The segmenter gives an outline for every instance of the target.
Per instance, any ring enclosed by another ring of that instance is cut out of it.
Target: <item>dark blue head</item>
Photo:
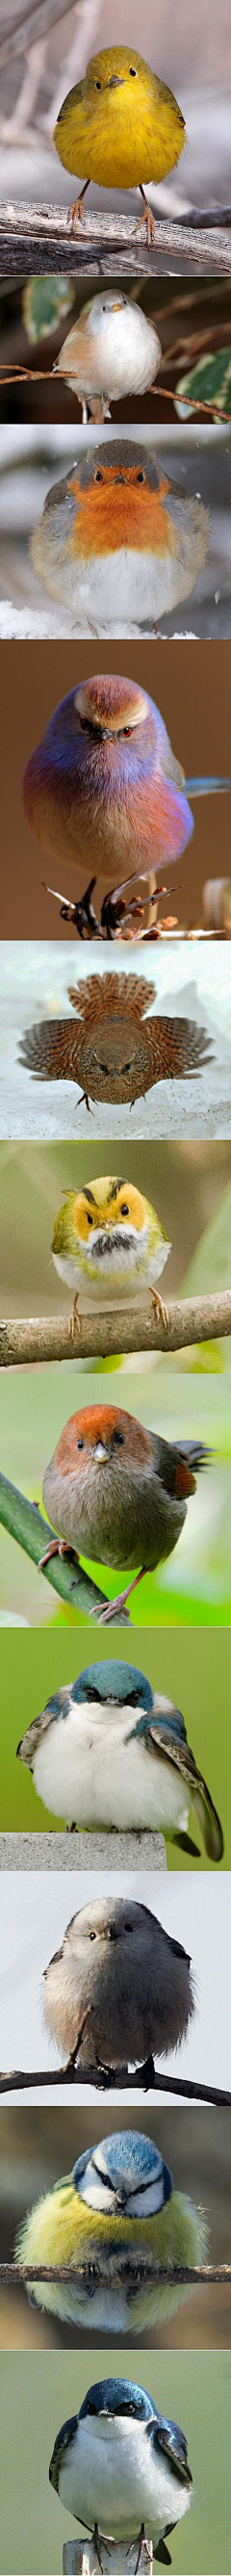
[[[72,1699],[77,1702],[95,1701],[133,1706],[144,1709],[149,1715],[153,1706],[153,1696],[150,1684],[144,1675],[135,1666],[114,1660],[105,1659],[105,1661],[88,1666],[82,1671],[72,1689]]]
[[[135,2383],[125,2379],[112,2378],[99,2381],[91,2386],[87,2393],[80,2410],[80,2419],[87,2414],[99,2415],[103,2414],[120,2415],[125,2414],[152,2421],[155,2411],[152,2401],[148,2393]]]

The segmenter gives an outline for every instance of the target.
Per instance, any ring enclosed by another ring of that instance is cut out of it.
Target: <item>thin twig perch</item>
[[[71,2085],[77,2090],[79,2086],[93,2085],[96,2090],[110,2093],[114,2090],[120,2092],[141,2089],[146,2092],[143,2071],[139,2066],[131,2072],[124,2068],[114,2071],[110,2069],[105,2084],[105,2074],[100,2080],[100,2072],[96,2073],[95,2067],[82,2067],[79,2059],[78,2069],[72,2065],[51,2070],[32,2071],[16,2070],[0,2073],[0,2097],[8,2092],[34,2089],[51,2085],[53,2087]],[[231,2092],[226,2090],[170,2076],[167,2072],[164,2076],[157,2068],[153,2072],[153,2088],[147,2088],[151,2091],[161,2091],[175,2094],[182,2098],[197,2100],[220,2107],[231,2107]]]
[[[107,2260],[105,2256],[105,2266],[93,2264],[50,2266],[46,2264],[38,2265],[0,2263],[0,2288],[11,2286],[26,2286],[34,2282],[64,2284],[92,2290],[94,2273],[94,2286],[102,2285],[107,2271]],[[149,2262],[146,2268],[142,2264],[142,2287],[145,2284],[175,2287],[181,2284],[197,2285],[203,2283],[207,2286],[210,2282],[222,2285],[231,2284],[231,2264],[225,2264],[188,2267],[176,2267],[166,2270],[161,2267],[161,2271]],[[133,2268],[123,2263],[123,2285],[125,2290],[137,2287]],[[115,2289],[121,2286],[121,2273],[115,2269],[112,2283]]]
[[[120,1307],[119,1316],[109,1310],[103,1314],[99,1312],[79,1317],[79,1326],[73,1339],[68,1318],[61,1317],[5,1319],[0,1325],[0,1368],[51,1361],[90,1359],[126,1354],[131,1351],[148,1350],[170,1352],[212,1339],[231,1335],[231,1289],[209,1296],[172,1300],[167,1307],[167,1326],[153,1304],[150,1294],[137,1311]]]
[[[0,1475],[0,1521],[37,1566],[50,1540],[54,1540],[56,1534],[34,1503],[30,1503],[5,1477]],[[72,1564],[71,1556],[60,1557],[57,1553],[44,1568],[45,1578],[71,1608],[83,1613],[86,1618],[94,1612],[101,1611],[108,1603],[108,1597],[87,1573],[80,1563]],[[126,1609],[112,1616],[112,1625],[129,1624]]]
[[[73,234],[68,213],[62,208],[9,202],[0,204],[0,270],[3,275],[23,273],[24,278],[32,273],[56,273],[60,268],[70,275],[87,274],[113,275],[116,267],[117,274],[134,274],[134,262],[137,272],[155,276],[157,259],[163,255],[177,258],[181,268],[190,262],[190,270],[231,275],[231,229],[219,224],[194,230],[190,225],[156,219],[153,250],[147,252],[146,239],[137,234],[135,208],[131,215],[104,212],[93,209],[88,211],[84,226]]]

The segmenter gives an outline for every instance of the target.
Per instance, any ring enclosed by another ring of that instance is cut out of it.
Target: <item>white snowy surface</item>
[[[152,948],[138,943],[130,948],[119,942],[109,952],[97,942],[81,945],[74,940],[64,948],[57,942],[2,942],[0,949],[0,1132],[2,1138],[89,1138],[95,1137],[140,1138],[231,1138],[231,946],[196,942],[191,949],[183,940]],[[67,988],[93,972],[113,971],[136,972],[153,984],[153,1006],[158,1011],[182,1014],[194,1019],[211,1040],[212,1059],[197,1078],[158,1084],[132,1107],[93,1103],[89,1114],[74,1083],[37,1081],[19,1062],[19,1040],[24,1031],[43,1018],[72,1015]]]

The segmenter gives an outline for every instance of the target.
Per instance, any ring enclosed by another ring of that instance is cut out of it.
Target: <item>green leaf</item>
[[[176,389],[176,403],[179,416],[185,418],[189,417],[189,409],[182,402],[182,398],[185,394],[191,398],[190,409],[194,409],[195,403],[199,402],[214,405],[222,412],[226,413],[227,417],[231,418],[231,351],[230,347],[218,351],[213,354],[208,352],[199,359],[195,367],[179,379]]]
[[[27,337],[31,343],[38,343],[41,338],[47,337],[57,330],[62,317],[67,314],[75,301],[75,287],[71,280],[60,274],[59,276],[44,276],[40,275],[32,277],[23,289],[22,298],[22,308],[24,325]]]

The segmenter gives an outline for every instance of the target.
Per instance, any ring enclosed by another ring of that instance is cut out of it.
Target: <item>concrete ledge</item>
[[[149,1831],[138,1833],[101,1832],[97,1833],[70,1833],[65,1830],[57,1834],[53,1831],[47,1833],[5,1834],[0,1835],[0,1871],[45,1869],[60,1870],[133,1869],[155,1871],[166,1871],[167,1865],[164,1837],[161,1833],[153,1834]]]

